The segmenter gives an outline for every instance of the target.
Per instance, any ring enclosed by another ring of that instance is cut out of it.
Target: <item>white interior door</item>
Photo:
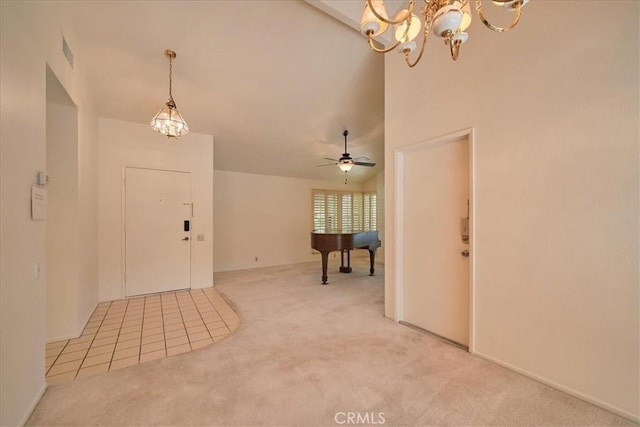
[[[125,290],[126,296],[138,295],[179,289],[190,288],[190,270],[191,248],[190,232],[185,230],[185,221],[191,221],[191,173],[149,169],[126,168],[125,173]]]
[[[468,347],[469,343],[469,303],[470,273],[469,258],[462,253],[470,249],[470,245],[463,242],[461,220],[468,216],[469,184],[469,142],[466,138],[446,143],[427,144],[417,149],[406,152],[404,156],[403,199],[402,267],[403,287],[403,321]]]

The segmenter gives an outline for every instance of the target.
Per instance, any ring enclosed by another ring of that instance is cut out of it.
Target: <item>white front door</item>
[[[191,217],[191,173],[150,169],[126,168],[125,173],[125,295],[130,296],[180,289],[190,288],[191,239],[189,233]],[[185,221],[189,221],[188,228]]]
[[[402,248],[403,260],[401,264],[403,281],[403,321],[468,347],[469,343],[469,301],[470,273],[469,258],[462,252],[470,250],[470,245],[463,242],[461,221],[468,216],[469,186],[469,140],[465,138],[443,143],[426,144],[418,149],[407,151],[404,155]]]

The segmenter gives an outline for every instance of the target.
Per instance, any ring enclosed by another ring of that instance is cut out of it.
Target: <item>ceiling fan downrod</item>
[[[348,130],[344,130],[343,134],[344,138],[344,151],[343,156],[344,158],[348,158],[349,157],[349,153],[347,151],[347,137],[349,133]]]

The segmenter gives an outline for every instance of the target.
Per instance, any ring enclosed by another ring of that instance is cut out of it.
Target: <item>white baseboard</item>
[[[47,337],[44,343],[50,343],[59,341],[72,339],[80,337],[86,325],[91,317],[97,306],[97,302],[91,311],[89,311],[87,315],[85,320],[78,326],[78,330],[74,333],[70,334],[66,334],[54,337]]]
[[[36,406],[39,402],[47,388],[47,387],[46,383],[44,383],[32,402],[27,409],[27,410],[22,418],[19,422],[18,425],[23,427],[28,420]]]
[[[213,286],[213,283],[209,283],[211,284],[201,284],[193,285],[192,284],[191,289],[201,289],[208,288]]]
[[[474,351],[473,354],[484,359],[535,380],[541,383],[563,392],[613,413],[620,416],[637,423],[640,422],[640,415],[631,413],[593,397],[553,381],[517,367],[498,359],[480,352]]]

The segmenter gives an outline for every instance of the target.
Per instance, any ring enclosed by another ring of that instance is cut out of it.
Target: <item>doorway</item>
[[[472,129],[464,131],[409,146],[396,152],[396,208],[397,254],[396,258],[397,320],[436,335],[468,349],[471,341],[472,309],[471,299],[472,285],[473,234],[471,225],[473,217],[472,182]]]
[[[191,191],[191,173],[185,172],[125,167],[125,214],[125,293],[126,297],[191,288],[191,224],[192,214]]]

